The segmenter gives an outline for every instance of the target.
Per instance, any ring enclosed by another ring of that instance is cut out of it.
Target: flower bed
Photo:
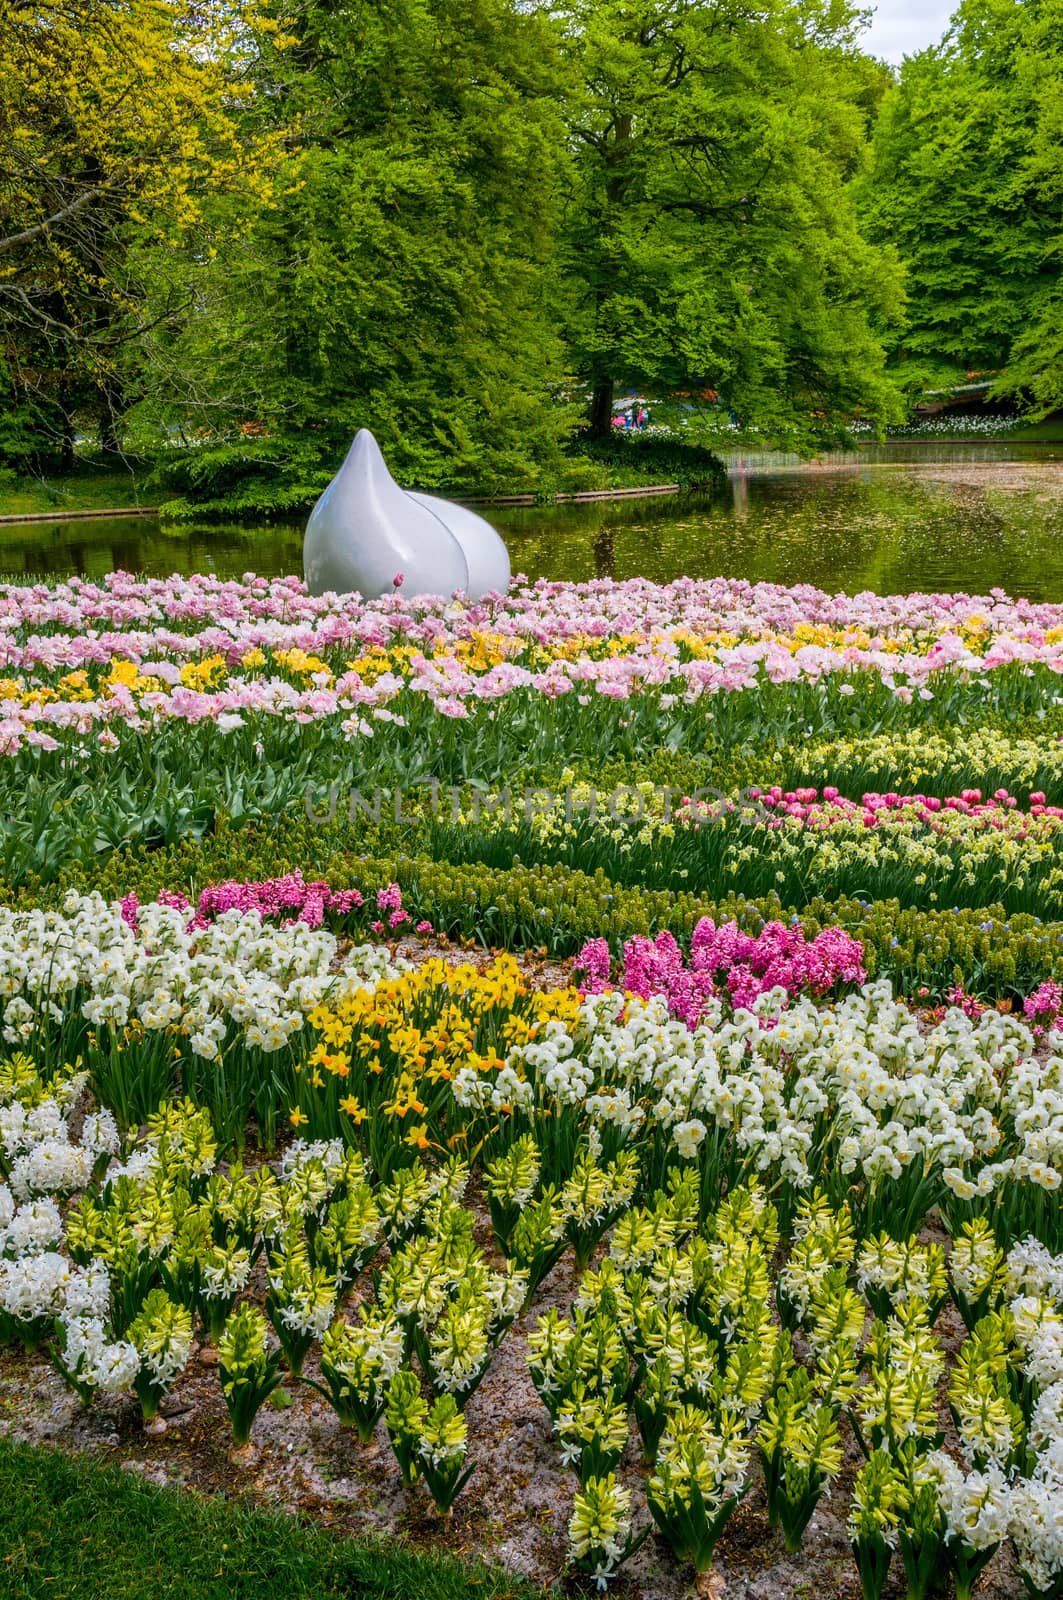
[[[1063,1324],[1063,1000],[1063,608],[992,597],[844,596],[736,582],[534,584],[482,602],[311,600],[296,582],[139,581],[116,574],[104,583],[0,590],[0,846],[0,1325],[8,1374],[48,1359],[93,1429],[107,1417],[139,1451],[167,1450],[166,1413],[190,1393],[214,1436],[228,1423],[235,1471],[277,1461],[316,1415],[367,1516],[401,1528],[426,1505],[490,1546],[492,1517],[505,1520],[504,1559],[544,1580],[568,1567],[672,1599],[691,1575],[768,1539],[779,1571],[799,1552],[829,1596],[839,1549],[869,1600],[893,1573],[918,1597],[947,1569],[962,1596],[985,1567],[997,1594],[1061,1595]],[[536,1555],[534,1517],[507,1488],[506,1430],[531,1437],[536,1503],[552,1531]],[[537,986],[533,953],[579,960]],[[466,964],[449,940],[507,952]]]
[[[483,1444],[465,1412],[513,1327],[573,1484],[568,1554],[604,1585],[654,1525],[677,1559],[703,1569],[759,1471],[769,1520],[794,1552],[849,1455],[847,1531],[866,1596],[881,1594],[895,1545],[919,1571],[950,1566],[962,1593],[1006,1540],[1032,1594],[1056,1594],[1063,1563],[1052,1507],[1061,1489],[1063,1240],[1055,1198],[1063,1162],[1063,1057],[1035,1059],[1031,1032],[1017,1019],[954,1010],[923,1032],[880,984],[826,1008],[772,989],[733,1015],[713,996],[693,1033],[656,998],[529,993],[506,962],[491,970],[390,974],[317,1003],[309,1018],[322,1043],[307,1056],[306,1110],[290,1121],[323,1132],[336,1109],[333,1083],[375,1105],[369,1117],[347,1113],[339,1137],[289,1143],[280,1160],[247,1168],[222,1165],[207,1111],[172,1099],[124,1138],[109,1109],[85,1112],[86,1071],[40,1072],[27,1056],[11,1059],[0,1087],[0,1335],[42,1348],[83,1403],[129,1392],[153,1432],[168,1396],[183,1382],[196,1340],[217,1351],[219,1393],[239,1451],[281,1380],[315,1391],[365,1445],[386,1436],[399,1480],[450,1513]],[[950,1299],[967,1332],[956,1345],[937,1330]],[[571,1258],[566,1296],[540,1304],[563,1258]],[[950,1230],[948,1248],[920,1234],[933,1208]]]

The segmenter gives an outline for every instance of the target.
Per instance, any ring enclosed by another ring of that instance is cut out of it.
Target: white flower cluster
[[[111,1286],[109,1274],[102,1260],[94,1259],[86,1267],[72,1271],[67,1286],[65,1303],[60,1318],[64,1364],[87,1393],[97,1389],[111,1393],[120,1393],[129,1388],[140,1370],[140,1356],[135,1346],[127,1340],[115,1340],[108,1337],[107,1327],[110,1317]]]
[[[47,1250],[0,1262],[0,1309],[9,1317],[28,1326],[57,1315],[63,1308],[72,1269],[69,1261],[56,1251]]]
[[[1035,1396],[1029,1420],[1026,1442],[1033,1459],[1032,1470],[1009,1484],[1007,1527],[1025,1584],[1032,1594],[1057,1593],[1063,1577],[1063,1256],[1053,1256],[1037,1239],[1023,1239],[1007,1254],[1006,1278],[1015,1297],[1009,1305],[1024,1374]]]
[[[1011,1512],[1011,1494],[1006,1477],[998,1466],[990,1464],[984,1471],[965,1471],[942,1451],[934,1451],[917,1467],[917,1477],[932,1478],[936,1481],[939,1504],[944,1515],[948,1537],[976,1551],[993,1549],[1008,1535]]]
[[[1010,1532],[1021,1572],[1035,1594],[1053,1592],[1063,1573],[1063,1438],[1057,1436],[1052,1448],[1040,1456],[1032,1476],[1012,1485],[1010,1501]]]
[[[1033,1238],[1027,1238],[1018,1242],[1009,1252],[1006,1259],[1007,1282],[1011,1293],[1016,1296],[1036,1296],[1063,1306],[1063,1256],[1053,1256],[1041,1242]]]
[[[117,1124],[109,1112],[101,1111],[85,1118],[78,1141],[71,1139],[68,1118],[85,1085],[86,1075],[78,1074],[65,1080],[60,1089],[27,1108],[18,1099],[0,1107],[0,1156],[8,1170],[11,1192],[20,1199],[53,1193],[71,1193],[86,1186],[97,1160],[118,1150]]]
[[[9,1188],[0,1183],[0,1256],[38,1255],[48,1250],[61,1241],[63,1234],[62,1220],[57,1205],[50,1199],[30,1201],[17,1206]]]
[[[108,1339],[104,1318],[98,1317],[63,1318],[65,1340],[64,1361],[70,1371],[76,1375],[79,1384],[90,1390],[99,1390],[105,1393],[122,1393],[132,1386],[141,1368],[141,1357],[136,1347],[128,1341]]]
[[[140,1368],[140,1356],[129,1342],[109,1340],[105,1327],[110,1315],[111,1284],[104,1262],[97,1260],[77,1269],[55,1246],[63,1242],[63,1222],[55,1202],[45,1198],[16,1206],[10,1189],[0,1184],[0,1265],[0,1311],[27,1339],[36,1339],[46,1332],[54,1318],[58,1321],[65,1363],[85,1392],[98,1388],[115,1392],[128,1388]]]
[[[215,1060],[228,1037],[238,1036],[246,1046],[271,1052],[281,1048],[304,1027],[307,1013],[327,995],[334,1003],[353,991],[397,975],[406,963],[392,963],[383,946],[355,946],[340,961],[337,940],[329,933],[300,922],[278,927],[264,922],[257,912],[227,911],[206,928],[187,930],[187,912],[154,904],[140,907],[136,931],[123,918],[120,903],[70,892],[61,912],[0,908],[0,1032],[9,1044],[21,1044],[79,1015],[92,1026],[123,1028],[135,1019],[148,1033],[178,1027],[188,1034],[194,1053]]]
[[[628,999],[621,1009],[616,994],[587,996],[572,1030],[553,1020],[542,1039],[512,1049],[497,1075],[467,1065],[456,1074],[452,1089],[460,1105],[477,1108],[541,1108],[555,1114],[575,1106],[592,1127],[608,1121],[630,1129],[646,1119],[669,1128],[680,1155],[694,1158],[711,1129],[726,1130],[750,1171],[771,1171],[802,1188],[820,1177],[812,1152],[822,1161],[821,1119],[832,1121],[831,1155],[843,1175],[860,1174],[872,1188],[883,1191],[910,1170],[936,1171],[958,1199],[985,1196],[1012,1182],[1052,1192],[1063,1179],[1063,1055],[1035,1060],[1033,1035],[1020,1019],[990,1011],[973,1021],[955,1007],[931,1030],[923,1032],[907,1007],[894,999],[888,981],[878,981],[830,1006],[805,997],[787,1005],[781,993],[755,1012],[739,1009],[728,1023],[711,1018],[693,1031],[670,1015],[664,998]]]

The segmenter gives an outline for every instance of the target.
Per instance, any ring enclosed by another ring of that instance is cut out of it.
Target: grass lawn
[[[285,1515],[246,1510],[220,1499],[206,1502],[186,1493],[156,1488],[122,1470],[0,1440],[0,1594],[7,1600],[72,1600],[161,1600],[331,1600],[459,1600],[543,1600],[544,1592],[482,1567],[467,1567],[449,1558],[416,1555],[394,1544],[343,1541],[304,1526]]]
[[[144,466],[139,472],[94,470],[86,464],[67,474],[47,473],[41,478],[0,470],[0,515],[7,516],[65,511],[123,509],[141,504],[154,505],[159,499],[158,491],[149,491],[144,487],[148,469]]]

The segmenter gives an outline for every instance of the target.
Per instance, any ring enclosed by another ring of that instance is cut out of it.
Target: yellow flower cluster
[[[470,964],[452,966],[438,958],[371,990],[352,990],[337,1000],[320,1003],[308,1016],[319,1040],[297,1071],[296,1100],[288,1117],[294,1127],[308,1129],[314,1137],[354,1136],[364,1123],[372,1146],[403,1144],[423,1149],[451,1146],[463,1136],[459,1118],[453,1139],[445,1126],[452,1103],[448,1087],[459,1067],[470,1065],[480,1074],[497,1072],[512,1048],[534,1042],[549,1021],[573,1022],[579,1013],[579,993],[571,987],[545,991],[533,988],[512,956],[504,954],[482,971]]]
[[[296,647],[286,650],[278,650],[274,652],[274,660],[277,665],[299,676],[312,677],[323,675],[331,682],[333,676],[332,671],[325,661]]]

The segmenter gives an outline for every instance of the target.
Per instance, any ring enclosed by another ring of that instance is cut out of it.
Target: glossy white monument
[[[470,510],[434,496],[406,492],[393,480],[373,435],[366,428],[359,431],[340,470],[314,506],[304,536],[304,575],[310,594],[359,592],[364,598],[376,598],[401,586],[404,595],[433,594],[448,596],[458,589],[475,598],[494,590],[505,591],[510,581],[510,564],[505,545],[491,525]]]

